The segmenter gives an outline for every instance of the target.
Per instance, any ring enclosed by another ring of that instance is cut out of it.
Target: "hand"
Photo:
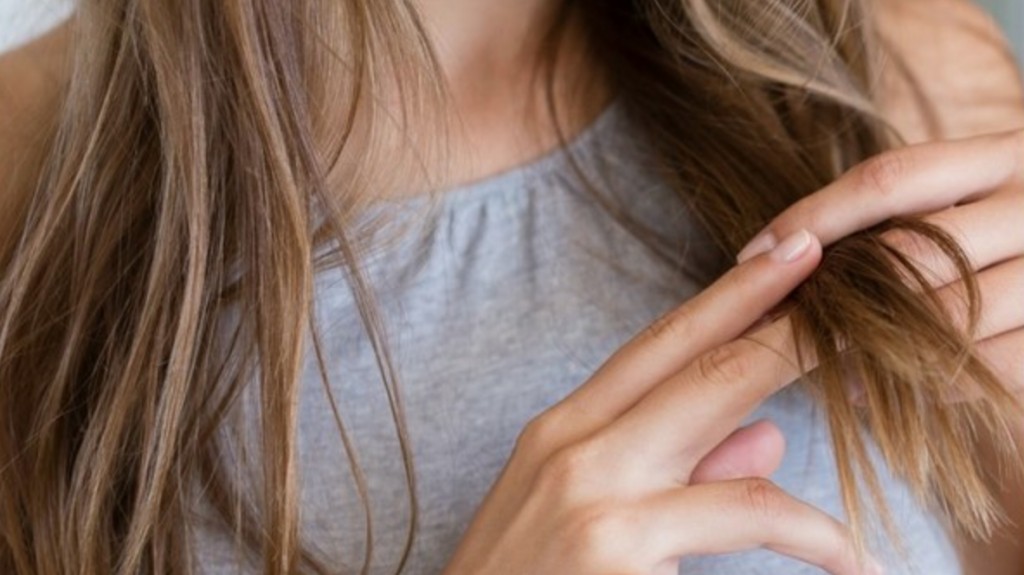
[[[773,247],[776,238],[798,229],[810,229],[826,245],[844,236],[896,216],[924,215],[924,220],[945,230],[964,248],[975,271],[981,294],[982,307],[978,329],[974,334],[979,354],[1005,383],[1019,393],[1024,393],[1024,230],[1024,132],[1012,132],[957,141],[926,144],[888,152],[862,164],[832,184],[798,202],[774,219],[737,257],[741,262]],[[963,286],[955,269],[937,247],[901,230],[885,232],[882,239],[922,267],[942,300],[965,327],[967,319],[962,298]]]
[[[799,376],[793,357],[792,332],[786,319],[776,321],[743,338],[738,337],[809,274],[821,258],[820,243],[805,230],[780,243],[775,250],[735,268],[707,290],[653,324],[618,351],[582,387],[528,424],[503,472],[475,516],[445,575],[574,573],[583,575],[675,573],[679,557],[765,547],[821,567],[834,575],[877,573],[859,562],[847,530],[832,517],[789,496],[764,478],[780,464],[783,447],[781,435],[771,423],[762,422],[737,430],[737,426],[767,397]]]

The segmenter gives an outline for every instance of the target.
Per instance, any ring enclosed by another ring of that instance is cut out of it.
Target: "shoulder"
[[[967,137],[983,133],[1024,128],[1024,97],[1020,69],[1009,44],[996,22],[980,7],[970,0],[871,0],[883,46],[883,69],[879,97],[883,112],[909,142]]]
[[[46,119],[53,112],[66,78],[68,52],[70,37],[70,25],[65,23],[30,42],[5,53],[0,53],[0,151],[7,152],[21,147],[25,138],[30,138],[35,131],[35,123]],[[6,154],[0,152],[0,158],[7,158]]]
[[[0,53],[0,248],[2,248],[25,202],[34,174],[33,162],[56,115],[67,76],[67,61],[70,39],[70,25],[65,23],[29,43],[5,53]]]
[[[4,112],[0,117],[0,135],[7,137],[18,135],[14,132],[26,130],[26,113],[38,114],[47,105],[53,105],[66,78],[68,52],[71,33],[69,22],[65,22],[41,36],[8,52],[0,53],[0,109]]]

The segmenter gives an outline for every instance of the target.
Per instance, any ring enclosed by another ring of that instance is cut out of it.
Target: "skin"
[[[736,267],[708,289],[653,324],[619,350],[582,387],[528,424],[505,469],[480,509],[445,573],[449,575],[484,573],[563,573],[614,574],[673,573],[678,557],[696,553],[721,553],[762,546],[800,559],[834,574],[877,574],[880,570],[857,556],[846,529],[828,515],[789,496],[760,475],[772,472],[778,461],[726,462],[755,437],[771,442],[767,423],[736,432],[737,425],[761,402],[797,376],[788,321],[780,319],[745,338],[736,339],[812,271],[820,259],[820,244],[804,230],[781,242],[779,248]]]
[[[826,244],[897,215],[928,214],[923,218],[953,234],[966,248],[981,290],[983,308],[975,336],[979,355],[985,359],[1006,384],[1017,390],[1024,401],[1024,306],[1020,306],[1019,293],[1024,281],[1024,230],[1018,218],[1024,211],[1024,132],[1014,131],[956,141],[921,144],[872,159],[830,186],[791,207],[772,222],[751,244],[755,248],[739,255],[741,261],[774,244],[773,237],[782,237],[793,229],[811,228]],[[1002,488],[1002,502],[1013,524],[993,542],[961,541],[965,562],[973,573],[1018,575],[1024,571],[1024,559],[1020,548],[1023,505],[1019,478],[1009,478]],[[964,288],[946,259],[931,245],[915,241],[907,235],[890,233],[885,240],[928,270],[932,284],[957,318],[967,316],[960,303]],[[994,461],[991,446],[984,446],[988,461]],[[1015,431],[1024,439],[1024,421]]]
[[[760,327],[749,340],[735,339],[813,270],[824,244],[895,214],[920,213],[962,238],[980,277],[985,305],[978,347],[1008,381],[1020,385],[1023,318],[1011,295],[1023,277],[1020,229],[1024,144],[1021,98],[1012,62],[998,49],[1000,36],[972,5],[958,0],[878,0],[880,25],[917,77],[933,113],[924,115],[906,84],[895,75],[884,76],[883,109],[909,142],[923,142],[998,134],[914,147],[873,160],[780,216],[768,229],[778,244],[794,234],[806,240],[806,250],[791,263],[762,252],[741,264],[713,286],[651,326],[615,354],[583,387],[530,423],[505,470],[480,509],[447,571],[448,575],[487,572],[669,573],[677,556],[765,546],[840,574],[873,572],[852,553],[847,531],[828,516],[795,500],[764,479],[778,466],[785,444],[777,429],[767,421],[737,430],[737,425],[760,401],[795,377],[787,360],[789,327],[785,319]],[[551,19],[551,0],[480,5],[479,0],[420,0],[428,28],[443,41],[439,54],[453,100],[452,157],[460,158],[448,173],[451,182],[466,182],[530,160],[554,146],[558,139],[537,113],[541,95],[527,83],[539,40],[534,33]],[[0,182],[18,182],[20,150],[56,105],[67,28],[62,28],[0,60]],[[964,546],[968,564],[980,574],[1024,574],[1016,533],[989,546]],[[566,129],[570,134],[585,125],[607,101],[599,77],[588,77],[589,98],[557,91],[559,106],[571,111]],[[958,286],[928,250],[895,235],[890,242],[935,267],[936,285],[953,294]],[[0,242],[6,241],[25,196],[0,186]],[[556,76],[567,84],[572,70],[588,67],[562,64]],[[585,63],[582,50],[570,51],[569,62]],[[689,321],[714,328],[687,331]],[[1008,496],[1011,513],[1024,507]],[[706,331],[699,339],[680,334]],[[1007,493],[1024,491],[1007,485]]]
[[[451,130],[444,167],[437,170],[441,182],[451,185],[469,182],[524,164],[557,146],[560,140],[548,114],[545,86],[536,69],[544,48],[545,33],[555,22],[560,2],[556,0],[527,0],[512,2],[496,2],[476,0],[418,0],[416,4],[434,45],[445,79],[451,104],[447,120]],[[612,95],[601,75],[601,69],[586,53],[584,40],[576,19],[570,17],[555,67],[554,95],[562,130],[570,137],[590,124],[610,102]]]
[[[1024,128],[1024,97],[1022,79],[1011,48],[997,25],[988,14],[967,0],[875,0],[878,28],[893,54],[903,60],[924,101],[914,96],[912,83],[897,72],[896,57],[890,57],[883,78],[880,103],[886,117],[908,143],[955,139]]]
[[[778,300],[777,287],[761,283],[804,268],[777,266],[768,276],[758,277],[809,227],[824,244],[897,215],[932,213],[924,218],[966,239],[987,239],[970,243],[969,253],[985,302],[976,336],[978,349],[1009,385],[1024,391],[1024,309],[1006,293],[1024,277],[1024,233],[1013,215],[1024,211],[1024,130],[951,142],[927,143],[895,151],[865,162],[828,187],[787,209],[739,257],[739,267],[629,342],[572,395],[537,418],[525,430],[507,466],[470,527],[447,574],[546,572],[621,573],[672,573],[674,559],[688,554],[735,551],[757,544],[819,566],[832,573],[878,572],[876,567],[858,562],[843,531],[762,479],[739,479],[766,469],[735,471],[744,463],[733,458],[740,435],[731,431],[759,402],[798,375],[788,320],[778,320],[743,339],[735,339]],[[950,295],[963,288],[935,252],[892,234],[886,240],[932,269],[933,286]],[[1000,550],[1000,557],[989,555],[985,573],[997,568],[1019,573],[1013,557]],[[958,298],[943,295],[955,312]]]
[[[13,239],[10,235],[20,217],[27,196],[25,192],[29,170],[24,165],[34,146],[41,145],[38,127],[48,118],[52,118],[58,105],[59,85],[66,73],[62,56],[67,46],[67,26],[61,26],[21,48],[0,56],[0,150],[0,236],[0,255]]]
[[[969,2],[958,0],[887,0],[877,2],[880,30],[895,52],[903,54],[908,68],[933,111],[931,123],[910,95],[910,86],[895,74],[886,75],[883,105],[886,114],[908,142],[923,142],[966,138],[1024,128],[1024,83],[1009,46],[995,22],[985,13]],[[991,542],[960,541],[966,573],[981,575],[1021,575],[1024,570],[1024,483],[1019,478],[1004,481],[1001,502],[1012,524]],[[994,366],[1011,378],[1024,373],[1024,344],[1013,345],[1010,338],[1002,338],[1003,348]],[[990,288],[990,293],[1005,292],[1009,297],[989,297],[985,305],[1013,306],[1018,301],[1024,275],[1005,266],[999,278],[1006,283],[1004,289]],[[992,445],[982,447],[991,468],[996,468]],[[1021,197],[1019,185],[1012,184],[1000,196],[1009,198],[1015,188]],[[956,226],[952,212],[935,218],[947,218],[949,225]],[[1006,314],[990,314],[1010,317],[1022,307],[1018,304]],[[1023,421],[1016,435],[1024,439]]]

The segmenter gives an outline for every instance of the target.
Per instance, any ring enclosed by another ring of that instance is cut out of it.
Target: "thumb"
[[[706,483],[753,477],[767,477],[774,473],[781,463],[785,450],[785,438],[775,424],[767,420],[760,420],[748,426],[742,427],[735,431],[704,457],[691,474],[690,484]]]

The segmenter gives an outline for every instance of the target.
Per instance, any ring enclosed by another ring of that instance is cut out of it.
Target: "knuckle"
[[[896,228],[886,231],[883,235],[883,239],[888,246],[905,257],[912,262],[919,263],[925,261],[929,253],[927,246],[920,235],[907,229]]]
[[[905,156],[897,152],[885,152],[868,160],[861,165],[858,174],[861,185],[871,193],[886,198],[894,195],[899,188],[899,184],[908,171],[908,161]]]
[[[518,455],[530,457],[543,457],[557,446],[562,428],[561,418],[557,412],[552,409],[537,416],[527,423],[518,437],[513,452]]]
[[[715,348],[699,357],[697,361],[697,370],[701,377],[712,382],[727,383],[745,379],[750,372],[751,359],[744,346],[737,341]]]
[[[756,521],[761,521],[770,525],[781,519],[784,509],[785,496],[779,487],[769,480],[762,478],[752,478],[744,481],[740,497],[740,504],[746,508],[750,516]]]
[[[538,474],[538,487],[543,490],[559,493],[573,492],[590,482],[597,481],[600,476],[600,467],[597,463],[597,450],[592,442],[581,442],[561,449],[545,460]]]
[[[686,337],[690,326],[692,314],[687,304],[671,311],[661,316],[646,327],[644,331],[646,338],[652,340],[681,339]]]
[[[565,532],[568,536],[570,545],[578,556],[586,558],[584,562],[603,571],[614,565],[614,573],[633,572],[626,560],[635,554],[635,546],[629,543],[635,535],[637,527],[623,508],[606,503],[583,506],[573,511],[568,520]]]

